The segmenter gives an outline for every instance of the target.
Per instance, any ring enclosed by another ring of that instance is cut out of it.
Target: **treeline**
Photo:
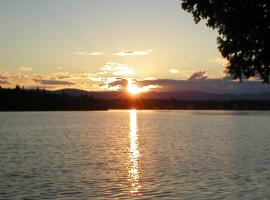
[[[26,90],[17,86],[13,89],[4,89],[0,88],[0,110],[3,111],[44,111],[77,110],[107,110],[108,108],[104,101],[96,99],[90,96],[85,95],[79,96],[71,96],[64,93],[60,94],[56,94],[52,92],[44,90],[46,89],[41,90],[38,88],[34,90]]]
[[[98,99],[88,95],[75,96],[69,95],[65,93],[59,94],[49,91],[37,89],[33,90],[25,90],[17,85],[15,89],[2,89],[0,86],[0,111],[56,111],[61,110],[65,111],[72,110],[97,110],[120,109],[166,109],[171,110],[175,109],[192,110],[270,110],[270,101],[254,100],[227,100],[221,101],[222,100],[213,101],[215,100],[207,101],[189,101],[173,99],[148,99],[132,97],[134,98],[112,99]]]

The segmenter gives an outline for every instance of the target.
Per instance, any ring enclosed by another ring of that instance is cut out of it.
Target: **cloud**
[[[154,77],[143,79],[130,78],[130,74],[134,74],[134,70],[123,64],[109,62],[100,70],[102,71],[95,73],[78,73],[60,72],[48,74],[17,74],[8,72],[0,69],[0,84],[5,87],[13,87],[18,84],[27,88],[33,88],[37,87],[49,89],[76,88],[90,90],[118,90],[125,89],[130,80],[144,91],[156,91],[160,92],[177,91],[198,91],[214,93],[230,93],[234,94],[245,93],[251,93],[270,92],[270,85],[262,84],[261,81],[253,80],[244,80],[244,84],[241,84],[237,81],[233,81],[228,77],[221,79],[209,79],[205,71],[199,71],[194,73],[190,72],[188,80],[159,79],[155,79]],[[180,76],[183,71],[179,71]]]
[[[211,59],[207,62],[212,63],[217,63],[223,66],[224,67],[225,67],[229,64],[228,60],[224,58],[217,57],[212,59]]]
[[[95,52],[83,51],[78,51],[80,52],[76,52],[74,53],[78,55],[89,56],[99,56],[105,54],[102,52],[97,52],[99,51]]]
[[[38,87],[50,89],[54,89],[67,88],[71,86],[78,88],[82,88],[86,89],[84,84],[81,82],[89,81],[89,77],[91,73],[72,74],[68,72],[61,72],[49,74],[14,74],[0,69],[0,84],[5,85],[5,87],[13,87],[18,84],[25,87],[26,88],[33,88]],[[87,88],[90,89],[92,88]]]
[[[12,87],[18,84],[20,85],[27,86],[35,86],[37,80],[44,77],[45,76],[39,75],[30,75],[16,74],[10,73],[6,71],[2,70],[0,70],[0,76],[1,84],[5,84],[6,87]]]
[[[89,55],[94,56],[99,56],[105,54],[102,52],[93,52]]]
[[[60,70],[64,67],[60,66],[55,67],[59,70]]]
[[[152,50],[138,51],[128,50],[127,51],[123,51],[113,54],[117,56],[123,56],[121,57],[128,56],[142,56],[150,54],[150,53],[154,51]]]
[[[8,84],[10,83],[6,80],[4,80],[0,79],[0,84]]]
[[[113,74],[111,75],[118,76],[122,76],[133,75],[135,73],[133,69],[129,68],[127,65],[123,64],[115,63],[111,62],[107,62],[105,66],[100,68],[101,71],[106,72],[110,72]]]
[[[264,84],[260,81],[256,81],[246,80],[242,83],[235,81],[231,79],[226,78],[224,79],[199,79],[195,81],[193,80],[179,80],[167,79],[145,80],[137,81],[136,83],[139,87],[150,85],[155,85],[160,86],[154,90],[156,91],[163,92],[167,92],[174,91],[172,92],[199,91],[204,92],[222,94],[227,93],[234,94],[249,93],[253,93],[270,92],[270,85]]]
[[[32,67],[26,67],[22,66],[18,68],[20,69],[18,70],[23,71],[32,71]]]
[[[67,72],[56,72],[58,73],[53,73],[49,75],[49,79],[62,80],[73,79],[71,80],[87,79],[91,76],[92,73],[84,73],[74,74]]]
[[[0,69],[0,79],[4,80],[8,79],[9,76],[7,71],[3,70]]]
[[[199,71],[194,73],[187,79],[190,80],[201,80],[209,78],[208,77],[208,75],[206,71]]]
[[[120,88],[124,88],[128,85],[128,81],[129,80],[120,78],[114,81],[109,83],[108,86],[111,87],[119,86]]]
[[[66,79],[70,79],[72,75],[68,72],[57,72],[59,73],[54,73],[50,75],[52,77],[50,78],[57,79],[61,79],[59,80]]]
[[[58,86],[60,85],[69,86],[77,84],[72,82],[66,81],[52,80],[39,80],[38,82],[44,85],[56,85]]]
[[[169,73],[173,74],[174,75],[178,75],[176,76],[180,79],[188,79],[193,75],[195,76],[198,72],[190,70],[179,70],[174,68],[170,68],[172,69],[169,69]]]
[[[112,88],[115,90],[122,90],[126,89],[129,84],[135,85],[135,86],[139,87],[139,88],[141,92],[145,92],[149,91],[153,89],[155,89],[161,87],[155,84],[145,84],[145,85],[138,83],[141,82],[136,79],[130,78],[117,78],[114,80],[109,81],[111,82],[104,82],[104,84],[102,84],[103,87]]]
[[[178,74],[179,72],[179,70],[177,69],[172,68],[168,70],[170,71],[169,72],[172,74]]]

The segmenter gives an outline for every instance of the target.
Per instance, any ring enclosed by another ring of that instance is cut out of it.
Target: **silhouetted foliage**
[[[163,109],[170,110],[175,109],[192,110],[192,109],[201,110],[270,110],[270,101],[254,100],[214,100],[194,101],[174,99],[152,99],[136,98],[132,97],[128,98],[110,99],[97,99],[87,95],[75,96],[68,95],[67,93],[57,94],[51,91],[39,90],[23,90],[16,86],[16,89],[0,89],[0,111],[51,111],[64,110],[97,110],[120,109]]]
[[[35,111],[44,110],[44,111],[49,110],[107,110],[107,105],[101,100],[95,99],[90,96],[71,96],[64,94],[56,94],[52,92],[38,89],[34,90],[24,90],[18,85],[13,89],[0,89],[0,111],[22,111],[31,110]]]
[[[244,77],[248,78],[258,76],[266,83],[269,83],[270,69],[270,0],[181,0],[183,9],[193,14],[194,20],[197,23],[203,20],[207,20],[207,26],[217,29],[220,36],[217,39],[218,47],[221,53],[229,62],[226,70],[228,74],[233,76],[233,78],[242,80]]]

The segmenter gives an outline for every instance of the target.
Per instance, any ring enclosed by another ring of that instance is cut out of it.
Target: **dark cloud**
[[[4,80],[8,79],[8,77],[4,75],[0,74],[0,79]]]
[[[0,70],[0,84],[10,84],[9,79],[10,78],[9,74],[5,71],[4,70]]]
[[[206,73],[202,72],[203,73],[198,73],[194,75],[192,79],[186,80],[161,79],[153,80],[136,80],[133,82],[140,87],[148,86],[150,85],[161,86],[153,90],[163,92],[174,91],[172,92],[181,91],[198,91],[205,92],[222,94],[223,93],[230,93],[234,94],[247,93],[251,93],[270,92],[270,85],[264,84],[260,81],[256,81],[246,80],[242,83],[238,81],[234,81],[230,78],[216,79],[208,79],[204,78]],[[121,88],[125,88],[129,82],[125,79],[120,78],[115,81],[109,83],[108,85],[109,87],[120,86]],[[200,77],[199,79],[196,77]]]
[[[187,80],[181,80],[164,79],[160,79],[156,80],[151,80],[137,81],[137,85],[141,87],[143,86],[152,85],[157,85],[162,87],[155,89],[155,91],[198,91],[214,93],[220,93],[218,94],[227,93],[237,94],[242,93],[251,93],[270,92],[270,85],[264,84],[263,85],[261,81],[247,81],[247,80],[242,83],[238,81],[233,81],[230,79],[209,79]]]
[[[9,82],[7,80],[2,80],[0,79],[0,84],[9,84]],[[0,77],[1,78],[1,77]]]
[[[187,79],[190,80],[198,80],[207,79],[208,77],[208,75],[206,71],[199,71],[194,73]]]
[[[7,80],[9,77],[8,73],[6,71],[0,70],[0,79],[5,80]]]
[[[128,80],[120,78],[115,81],[108,84],[110,88],[111,87],[120,86],[122,88],[126,87],[128,84]]]
[[[47,85],[58,85],[69,86],[77,84],[75,83],[66,81],[52,80],[40,80],[38,81],[40,84]]]

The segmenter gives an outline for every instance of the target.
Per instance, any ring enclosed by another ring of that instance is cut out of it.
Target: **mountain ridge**
[[[131,95],[125,91],[89,91],[78,89],[63,89],[59,90],[52,91],[53,93],[60,94],[65,93],[74,96],[80,96],[84,95],[91,96],[98,99],[116,99],[138,97],[146,99],[166,99],[189,100],[199,100],[197,101],[204,100],[270,100],[270,92],[254,93],[244,93],[240,94],[224,93],[216,93],[197,91],[175,91],[161,92],[151,91],[134,96]]]

